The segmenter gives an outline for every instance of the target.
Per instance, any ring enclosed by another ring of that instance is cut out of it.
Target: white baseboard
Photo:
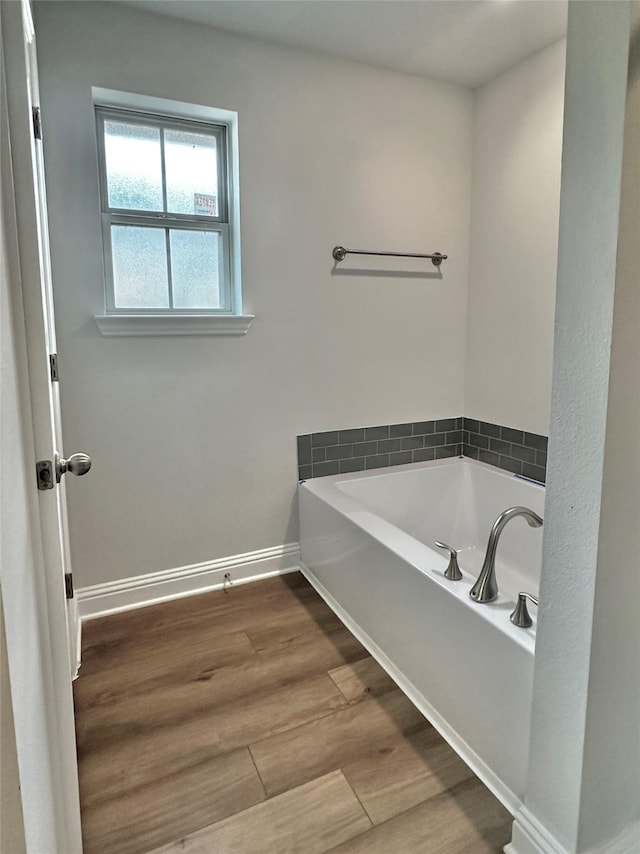
[[[567,850],[559,843],[547,829],[525,805],[517,813],[514,820],[511,843],[504,848],[505,854],[570,854]]]
[[[637,854],[640,850],[640,822],[635,822],[634,824],[624,829],[615,839],[598,849],[596,854]]]
[[[525,805],[516,815],[513,827],[513,834],[511,843],[504,848],[505,854],[570,854],[529,809]],[[619,835],[600,846],[584,850],[584,854],[637,854],[640,850],[640,823],[636,823],[624,829]]]
[[[283,545],[196,564],[77,589],[76,593],[81,619],[86,620],[194,594],[220,589],[229,584],[241,584],[298,570],[300,561],[300,543],[290,543]]]

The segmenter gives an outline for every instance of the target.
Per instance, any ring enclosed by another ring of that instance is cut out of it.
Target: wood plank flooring
[[[83,664],[74,686],[84,848],[86,854],[322,854],[329,851],[374,854],[393,848],[396,854],[480,854],[500,851],[510,838],[511,817],[432,728],[298,573],[145,608],[86,623],[83,630]]]

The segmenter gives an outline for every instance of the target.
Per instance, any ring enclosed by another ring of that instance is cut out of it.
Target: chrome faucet
[[[525,507],[516,506],[508,509],[499,515],[494,523],[490,533],[483,565],[479,575],[469,594],[472,599],[479,603],[488,603],[493,601],[497,598],[498,592],[495,570],[495,560],[498,541],[505,526],[514,517],[523,516],[531,527],[541,527],[544,520],[535,512]]]

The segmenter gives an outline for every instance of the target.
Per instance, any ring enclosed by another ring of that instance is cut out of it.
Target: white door
[[[0,478],[0,574],[26,845],[28,851],[81,854],[82,848],[72,688],[71,680],[77,669],[77,617],[74,606],[68,609],[64,586],[66,544],[63,494],[57,489],[37,490],[35,460],[54,460],[59,441],[56,386],[50,381],[49,356],[54,324],[49,319],[51,300],[45,210],[40,194],[38,152],[34,141],[31,109],[38,82],[32,71],[33,44],[27,0],[0,4],[0,279],[2,356],[0,397],[2,474]]]
[[[38,462],[33,484],[37,482],[51,620],[62,617],[66,622],[67,652],[72,679],[76,677],[80,663],[80,620],[73,588],[69,546],[65,476],[86,473],[91,465],[89,458],[77,453],[66,460],[63,448],[59,388],[63,378],[59,377],[51,276],[44,167],[42,122],[40,116],[35,38],[29,3],[23,0],[22,31],[23,69],[14,69],[10,98],[12,155],[16,189],[20,263],[21,267],[35,448]]]

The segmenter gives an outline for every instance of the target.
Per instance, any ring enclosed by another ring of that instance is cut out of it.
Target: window
[[[237,222],[231,215],[237,189],[230,177],[229,124],[111,106],[96,106],[105,277],[106,317],[96,318],[103,334],[139,334],[104,330],[103,325],[113,331],[112,319],[160,318],[159,334],[174,334],[170,331],[176,318],[239,317],[241,306],[238,277]],[[227,326],[225,334],[239,334]]]

